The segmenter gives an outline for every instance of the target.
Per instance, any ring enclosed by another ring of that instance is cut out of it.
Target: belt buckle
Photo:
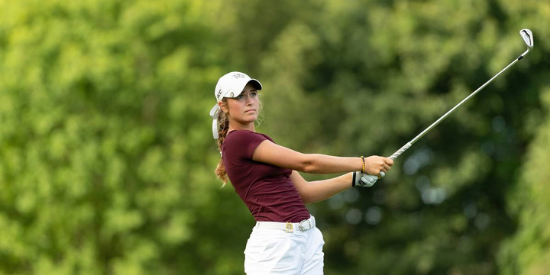
[[[311,221],[310,219],[306,219],[308,220],[304,220],[299,223],[299,230],[302,231],[306,231],[312,228]],[[304,223],[307,221],[309,225],[308,229],[307,227],[306,229],[303,224]]]
[[[294,229],[293,231],[293,224],[291,222],[287,222],[285,226],[285,232],[289,233],[293,233]]]

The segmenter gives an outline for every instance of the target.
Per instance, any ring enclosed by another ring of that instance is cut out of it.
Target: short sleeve
[[[269,139],[263,135],[251,131],[245,130],[238,130],[230,133],[226,138],[224,142],[224,153],[229,154],[233,156],[240,156],[241,158],[252,159],[253,154],[255,149],[264,141]]]

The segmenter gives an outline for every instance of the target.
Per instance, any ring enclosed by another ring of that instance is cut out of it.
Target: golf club
[[[506,70],[520,60],[526,55],[530,52],[534,45],[533,37],[532,32],[528,29],[523,29],[519,32],[527,46],[527,50],[523,53],[516,59],[503,69],[490,79],[484,84],[459,103],[454,107],[442,116],[427,128],[389,157],[394,160],[413,145],[417,141],[436,126],[460,106],[469,99],[475,95],[491,82],[504,71]]]

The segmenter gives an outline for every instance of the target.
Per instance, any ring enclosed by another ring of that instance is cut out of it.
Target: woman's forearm
[[[327,199],[339,193],[352,187],[352,173],[348,173],[341,176],[329,179],[309,182],[305,185],[305,190],[301,193],[303,201],[307,204],[322,201]]]
[[[316,174],[324,174],[337,173],[357,171],[361,171],[363,168],[363,160],[359,157],[338,157],[320,154],[306,154],[304,164],[303,171],[301,172]]]

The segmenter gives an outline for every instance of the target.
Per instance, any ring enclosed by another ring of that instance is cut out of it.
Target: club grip
[[[397,151],[389,157],[390,159],[394,160],[413,145],[409,142],[407,143]]]

